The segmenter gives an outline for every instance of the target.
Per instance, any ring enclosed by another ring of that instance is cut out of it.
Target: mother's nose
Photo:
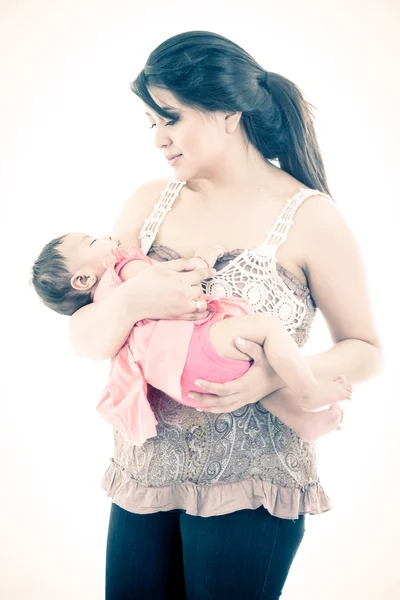
[[[156,126],[155,137],[154,135],[154,140],[156,147],[160,149],[168,147],[171,143],[171,140],[169,136],[165,130],[166,129],[161,126],[157,127]]]

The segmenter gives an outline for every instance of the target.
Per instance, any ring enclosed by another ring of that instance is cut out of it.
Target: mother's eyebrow
[[[160,109],[168,113],[173,114],[179,113],[180,111],[179,109],[168,107],[160,107]],[[145,111],[145,115],[150,116],[148,117],[153,117],[153,114],[149,113],[150,112]]]

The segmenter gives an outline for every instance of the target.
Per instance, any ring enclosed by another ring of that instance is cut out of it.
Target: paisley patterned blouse
[[[180,508],[192,515],[213,516],[248,508],[255,509],[262,505],[274,516],[293,519],[304,513],[317,514],[331,509],[330,501],[318,481],[314,444],[304,442],[287,426],[257,403],[245,406],[231,413],[217,415],[196,410],[178,403],[150,386],[148,399],[158,421],[156,437],[150,439],[141,447],[130,446],[118,432],[114,432],[115,454],[101,484],[115,503],[129,511],[143,514]],[[316,190],[301,189],[294,197],[289,199],[262,245],[250,250],[238,250],[225,254],[216,265],[218,275],[204,286],[204,291],[210,295],[244,297],[254,312],[267,311],[280,319],[300,348],[307,340],[316,311],[316,307],[308,288],[286,269],[276,263],[275,252],[286,239],[296,210],[305,199],[313,195],[325,195]],[[170,181],[163,191],[149,218],[145,222],[140,236],[143,252],[158,260],[172,260],[180,257],[172,250],[154,243],[158,229],[185,182]]]

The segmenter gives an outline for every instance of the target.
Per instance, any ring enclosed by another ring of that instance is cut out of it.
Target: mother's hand
[[[207,382],[203,380],[196,381],[196,385],[204,389],[205,393],[190,392],[189,396],[194,399],[205,404],[204,409],[196,409],[217,414],[232,412],[248,404],[255,403],[286,384],[276,374],[266,359],[264,351],[258,344],[245,340],[243,345],[236,340],[236,347],[253,360],[253,364],[249,370],[242,376],[234,380],[222,384]]]
[[[202,298],[203,294],[201,282],[206,279],[214,278],[215,272],[212,268],[196,268],[196,265],[185,259],[179,259],[160,263],[142,271],[134,278],[124,283],[125,287],[131,280],[135,292],[132,298],[136,310],[139,302],[142,318],[155,319],[176,319],[193,320],[205,318],[208,314],[206,301]],[[140,288],[140,294],[136,293],[138,284]],[[129,287],[127,293],[129,297]]]

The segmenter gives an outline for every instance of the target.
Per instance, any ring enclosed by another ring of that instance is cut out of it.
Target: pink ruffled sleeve
[[[141,249],[135,246],[132,246],[127,249],[117,248],[112,249],[108,254],[103,257],[102,264],[107,268],[98,285],[94,294],[93,301],[95,302],[100,300],[108,294],[110,290],[120,285],[123,281],[120,276],[120,273],[123,267],[129,262],[133,260],[140,260],[151,265],[155,263],[141,251]]]

